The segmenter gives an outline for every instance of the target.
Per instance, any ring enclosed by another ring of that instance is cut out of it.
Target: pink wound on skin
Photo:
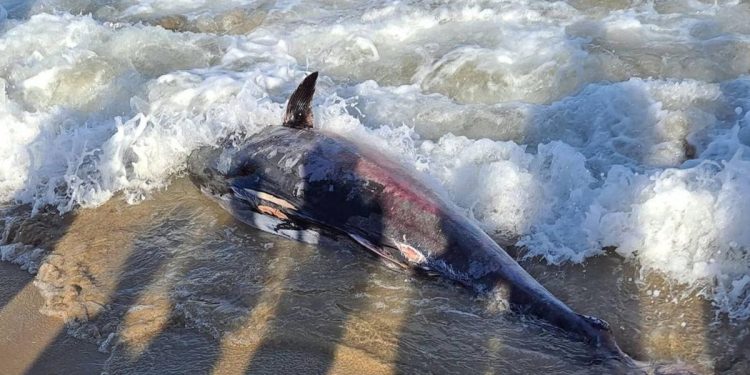
[[[392,172],[399,168],[387,168],[389,164],[393,164],[393,161],[384,162],[380,164],[376,164],[365,158],[359,158],[356,163],[355,170],[357,174],[368,180],[375,182],[385,187],[382,195],[383,203],[389,206],[397,202],[407,201],[415,205],[420,209],[435,215],[439,214],[441,210],[440,204],[434,196],[426,195],[425,192],[430,190],[425,188],[421,182],[409,176],[398,175]]]
[[[410,264],[417,265],[421,264],[426,262],[426,259],[424,255],[413,247],[407,244],[401,243],[396,243],[398,249],[404,257]]]

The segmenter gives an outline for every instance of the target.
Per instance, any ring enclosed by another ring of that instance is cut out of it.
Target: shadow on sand
[[[335,372],[337,350],[346,332],[346,325],[368,300],[364,298],[344,305],[311,303],[310,295],[322,292],[309,285],[312,277],[336,277],[321,274],[313,252],[336,252],[341,248],[325,241],[316,251],[307,245],[295,244],[292,251],[234,242],[223,237],[228,226],[214,223],[210,225],[188,219],[193,213],[167,210],[151,220],[129,245],[130,249],[104,311],[91,318],[102,333],[117,332],[119,341],[108,364],[109,373],[264,373],[297,372],[323,374]],[[584,266],[555,268],[530,262],[524,264],[531,273],[554,294],[580,312],[600,316],[610,321],[623,348],[636,358],[646,358],[640,336],[621,334],[619,328],[638,331],[643,328],[641,300],[630,298],[640,292],[622,288],[638,288],[621,280],[637,278],[635,269],[612,257],[591,258]],[[402,313],[404,320],[398,335],[394,372],[399,373],[434,372],[436,367],[429,359],[441,360],[442,353],[451,351],[451,338],[440,324],[451,325],[451,319],[434,323],[429,330],[417,304],[408,304]],[[373,244],[385,242],[382,204],[354,191],[348,207],[337,206],[324,192],[324,187],[311,184],[304,187],[299,212],[327,212],[333,219],[351,216],[347,210],[372,213],[360,234]],[[514,368],[510,363],[491,364],[460,364],[452,369],[489,373],[524,373],[529,367]],[[340,279],[352,283],[341,287],[352,293],[365,290],[371,276],[366,266],[354,280]],[[318,317],[310,323],[311,337],[291,338],[287,325],[301,326],[310,315]],[[45,352],[28,373],[43,373],[42,365],[51,354]],[[231,340],[239,342],[239,358],[227,358]],[[586,276],[586,267],[614,270],[610,274]],[[245,234],[240,229],[226,236],[266,236],[258,233]],[[459,238],[448,238],[446,258],[451,256],[450,250]],[[492,345],[479,340],[474,349],[485,350]],[[54,230],[64,234],[66,225],[54,224]],[[532,359],[537,355],[522,347],[525,356]],[[436,337],[440,335],[445,346],[435,347]],[[304,169],[311,160],[301,160]],[[602,368],[592,367],[592,373],[600,372]],[[263,192],[263,184],[253,187]],[[623,314],[608,315],[619,309]],[[238,212],[247,208],[235,207]],[[154,313],[141,313],[153,309]],[[314,148],[313,153],[323,152]]]

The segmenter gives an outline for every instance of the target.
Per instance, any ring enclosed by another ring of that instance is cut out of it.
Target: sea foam
[[[91,2],[35,1],[25,13],[18,6],[0,10],[0,200],[31,204],[35,210],[51,204],[61,212],[98,206],[120,192],[134,204],[185,171],[185,160],[192,150],[237,132],[249,136],[265,127],[279,125],[285,100],[298,82],[312,70],[322,71],[314,107],[317,127],[371,144],[420,171],[427,182],[446,195],[491,234],[522,247],[529,256],[540,256],[550,263],[581,262],[608,249],[702,292],[721,311],[736,319],[750,318],[750,237],[744,229],[750,222],[750,150],[750,90],[747,16],[750,10],[746,4],[711,5],[694,2],[643,4],[621,9],[608,3],[589,9],[572,2],[423,3],[357,2],[345,10],[328,3],[290,2],[264,3],[179,1],[113,2],[105,7]],[[252,6],[250,12],[231,13],[237,5]]]

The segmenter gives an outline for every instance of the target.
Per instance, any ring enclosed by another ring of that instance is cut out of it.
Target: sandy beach
[[[64,323],[60,319],[40,314],[39,310],[45,302],[32,283],[33,277],[16,266],[0,262],[0,303],[3,307],[0,317],[0,373],[7,375],[36,374],[58,375],[77,374],[128,373],[180,374],[190,371],[190,367],[169,365],[176,358],[191,357],[190,363],[195,363],[197,357],[204,356],[208,360],[218,354],[210,352],[213,347],[211,338],[193,331],[177,328],[165,336],[170,338],[159,343],[152,351],[159,355],[152,355],[146,367],[134,367],[126,361],[118,363],[115,357],[109,372],[105,372],[105,363],[111,354],[99,352],[96,344],[66,335]],[[280,371],[302,373],[312,367],[321,367],[322,363],[314,363],[320,356],[315,356],[314,347],[292,348],[280,343],[279,347],[266,347],[267,367],[257,369],[263,373],[274,373]],[[336,374],[390,374],[394,372],[393,366],[376,360],[348,348],[340,348],[336,354],[337,358],[336,365],[331,371]],[[241,374],[247,365],[246,357],[251,347],[226,345],[221,361],[210,373],[217,374]]]
[[[220,374],[293,372],[312,369],[330,374],[429,372],[438,367],[441,372],[465,371],[523,373],[549,367],[560,373],[597,373],[605,370],[586,361],[586,347],[542,327],[498,311],[459,286],[433,278],[415,277],[387,269],[352,242],[327,240],[316,248],[261,232],[236,222],[196,188],[184,177],[136,206],[115,198],[103,206],[62,218],[54,214],[14,223],[15,239],[34,244],[5,254],[7,258],[39,269],[36,279],[13,264],[3,263],[2,351],[8,373],[71,373],[106,372],[110,374],[190,372]],[[534,276],[577,310],[606,318],[613,326],[622,348],[638,358],[667,362],[678,359],[707,373],[743,374],[747,367],[747,329],[741,325],[715,323],[710,303],[654,276],[640,277],[638,268],[613,255],[591,259],[585,266],[552,267],[533,261],[522,262]],[[34,259],[35,249],[49,246],[50,250]]]
[[[458,220],[486,233],[547,289],[576,312],[606,319],[622,349],[646,366],[669,363],[685,364],[702,374],[750,374],[750,132],[750,3],[739,1],[442,0],[428,1],[360,0],[259,1],[255,0],[0,0],[0,374],[360,374],[596,374],[625,372],[620,366],[592,359],[592,349],[526,314],[509,313],[504,299],[474,293],[441,277],[390,270],[347,236],[331,235],[312,247],[245,226],[207,197],[189,179],[188,159],[202,148],[244,143],[281,125],[287,100],[304,76],[319,72],[311,105],[313,129],[381,154],[422,188],[440,197]],[[302,179],[279,194],[304,198],[303,155],[270,144],[260,156]],[[411,231],[393,234],[456,280],[439,262],[449,243],[407,238]],[[314,209],[325,214],[340,207],[338,198]],[[379,211],[369,205],[354,222]],[[225,167],[222,152],[216,170]]]
[[[13,265],[2,262],[0,266],[0,304],[2,308],[0,315],[0,373],[9,375],[24,374],[89,374],[100,373],[108,355],[97,351],[97,345],[67,336],[64,324],[60,319],[40,314],[39,309],[43,306],[44,301],[37,288],[32,285],[33,276]]]

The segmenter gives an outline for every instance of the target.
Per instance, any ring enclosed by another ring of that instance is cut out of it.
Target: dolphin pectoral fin
[[[351,233],[347,233],[348,236],[361,245],[367,249],[371,251],[377,255],[382,259],[386,261],[385,264],[391,268],[400,269],[407,269],[408,265],[404,264],[393,257],[383,248],[374,244],[368,240],[363,237],[356,234]]]
[[[313,72],[304,79],[293,93],[290,98],[288,103],[283,121],[283,126],[296,129],[313,129],[313,115],[311,107],[312,100],[315,90],[315,86],[318,75],[318,72]]]

